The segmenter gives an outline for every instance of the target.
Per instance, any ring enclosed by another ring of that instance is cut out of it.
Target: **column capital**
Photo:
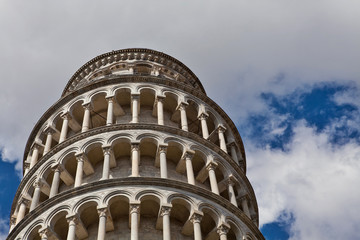
[[[190,151],[189,149],[185,151],[183,155],[183,158],[186,159],[190,158],[190,161],[192,159],[195,154],[195,151],[191,150]]]
[[[208,171],[213,170],[215,170],[217,168],[218,164],[216,162],[212,161],[208,163],[206,167],[206,168]]]
[[[86,102],[88,103],[84,103],[81,105],[85,108],[84,109],[92,110],[93,109],[92,104],[91,102]]]
[[[31,202],[32,201],[24,197],[20,197],[22,198],[18,201],[19,206],[21,204],[25,204],[26,207],[29,207]]]
[[[97,211],[99,215],[99,217],[107,217],[108,211],[108,207],[99,207],[98,206]]]
[[[221,124],[219,124],[217,128],[218,133],[224,133],[226,130],[225,126]]]
[[[232,141],[228,143],[227,146],[232,147],[237,147],[236,143],[234,142],[236,141]]]
[[[200,223],[204,214],[203,213],[199,211],[195,211],[192,215],[190,219],[191,222],[194,223]]]
[[[166,215],[170,215],[171,210],[172,206],[171,204],[167,205],[162,205],[160,211],[160,216],[164,217],[162,216]]]
[[[69,113],[71,112],[65,112],[63,113],[59,116],[63,119],[71,120],[72,118],[71,114]]]
[[[205,120],[210,116],[205,112],[203,112],[199,114],[198,119],[201,120]]]
[[[134,93],[131,93],[131,98],[134,99],[134,98],[137,99],[140,97],[140,93],[138,92]]]
[[[225,235],[228,233],[228,232],[230,228],[230,227],[224,224],[221,225],[217,227],[217,233],[220,235],[218,236]]]
[[[54,171],[58,171],[62,172],[64,169],[63,165],[59,163],[57,163],[53,165],[52,164],[51,169]]]
[[[251,200],[250,199],[248,195],[249,194],[245,194],[243,195],[238,197],[238,200],[242,201],[246,200],[247,201]]]
[[[156,100],[158,101],[162,101],[167,97],[164,95],[156,95]]]
[[[44,185],[43,180],[39,179],[38,179],[34,182],[34,185],[33,183],[34,188],[39,188],[43,186]]]
[[[112,152],[112,146],[110,145],[104,145],[102,146],[103,152],[103,154],[106,155],[110,155]]]
[[[237,180],[232,174],[230,174],[227,179],[227,184],[234,186],[238,181]]]
[[[159,144],[158,148],[160,153],[165,152],[166,152],[168,145],[166,144],[167,145],[163,144]]]
[[[68,215],[67,214],[66,219],[69,224],[71,224],[72,221],[72,224],[77,225],[79,222],[79,218],[78,214],[71,214],[73,215]]]
[[[85,153],[83,152],[77,152],[76,154],[75,152],[75,157],[78,162],[84,162],[84,161],[86,157]]]
[[[135,213],[139,214],[140,212],[140,202],[132,202],[134,203],[130,203],[129,208],[129,210],[130,214]]]
[[[31,148],[34,149],[38,149],[38,150],[43,147],[42,143],[40,143],[40,142],[35,140],[32,145]]]
[[[189,104],[186,102],[180,102],[176,108],[176,110],[185,110],[186,108]]]
[[[16,224],[16,217],[14,216],[13,215],[10,219],[10,225],[12,225]]]
[[[131,151],[139,151],[140,146],[140,142],[131,142]]]
[[[46,134],[53,134],[57,131],[51,126],[47,126],[44,130],[43,132]]]
[[[110,96],[106,96],[105,99],[109,102],[110,101],[114,101],[115,99],[115,95],[108,95]]]
[[[39,230],[38,232],[42,240],[43,239],[47,239],[49,236],[51,231],[48,226],[46,226],[40,229]]]
[[[30,167],[30,163],[28,162],[24,162],[24,169],[25,169]]]

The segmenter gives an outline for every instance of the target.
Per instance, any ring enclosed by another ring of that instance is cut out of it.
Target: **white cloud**
[[[9,230],[9,226],[7,221],[5,219],[1,219],[0,217],[0,240],[5,240],[7,236]]]
[[[289,145],[290,151],[285,153],[279,150],[263,149],[248,147],[247,152],[249,169],[248,175],[253,185],[258,198],[260,209],[260,220],[262,225],[277,220],[282,213],[293,213],[295,220],[292,224],[290,231],[293,236],[291,239],[359,239],[360,234],[357,228],[360,224],[359,211],[360,193],[358,189],[358,183],[360,183],[360,146],[355,143],[349,143],[340,147],[335,147],[328,143],[329,137],[327,133],[316,134],[314,129],[307,127],[302,122],[294,129],[295,133],[293,141]]]

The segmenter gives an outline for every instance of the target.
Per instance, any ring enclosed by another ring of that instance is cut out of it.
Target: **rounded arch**
[[[157,191],[148,189],[146,190],[142,190],[136,193],[135,196],[135,200],[139,200],[140,202],[146,200],[153,200],[159,204],[160,205],[166,200],[166,196],[165,196],[161,193]]]
[[[240,226],[235,219],[229,216],[228,215],[225,219],[226,223],[230,226],[229,234],[228,232],[229,238],[228,238],[229,240],[234,239],[241,239],[243,235],[243,233]],[[233,232],[233,235],[235,235],[235,238],[233,237],[231,231]]]
[[[71,206],[66,204],[61,206],[60,206],[52,210],[48,215],[45,220],[45,225],[48,225],[53,227],[53,222],[57,220],[59,215],[62,215],[62,212],[65,216],[68,215],[70,212]]]
[[[23,239],[30,240],[39,240],[41,239],[39,234],[38,232],[41,228],[43,224],[43,219],[39,219],[37,220],[29,226],[25,233],[23,237]]]
[[[215,222],[217,227],[219,225],[221,217],[221,213],[219,212],[218,208],[216,208],[212,205],[208,203],[204,202],[203,202],[199,204],[199,210],[203,212],[204,214],[208,213]]]
[[[59,158],[58,162],[61,164],[65,164],[67,159],[70,157],[74,156],[78,151],[79,153],[79,148],[75,146],[65,150],[59,157],[58,160]]]
[[[96,89],[96,90],[91,92],[86,95],[86,96],[85,102],[93,102],[94,98],[96,98],[96,97],[104,95],[105,98],[109,93],[110,92],[106,89]]]
[[[86,208],[87,205],[91,205],[95,204],[96,206],[100,205],[101,201],[101,200],[100,196],[88,196],[84,198],[79,200],[73,207],[72,210],[72,212],[80,214],[83,209]]]
[[[133,194],[129,191],[123,190],[115,190],[117,191],[113,191],[104,196],[103,201],[102,199],[102,204],[106,205],[110,205],[112,200],[115,198],[119,197],[125,199],[127,199],[127,202],[131,202],[129,201],[133,198]]]
[[[90,152],[93,148],[101,146],[99,147],[102,147],[106,142],[106,140],[102,137],[99,137],[91,139],[85,143],[81,146],[79,151],[82,152],[84,152],[86,154]]]

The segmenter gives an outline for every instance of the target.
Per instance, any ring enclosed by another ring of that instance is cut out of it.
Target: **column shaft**
[[[158,124],[160,125],[164,125],[164,121],[163,108],[163,99],[158,97],[157,100],[157,110]]]
[[[83,174],[83,169],[84,159],[83,161],[82,157],[78,157],[77,160],[77,165],[75,181],[74,187],[76,187],[81,186],[82,182]]]
[[[50,151],[52,142],[52,133],[50,130],[47,134],[45,145],[44,149],[43,154],[44,155]]]
[[[133,96],[132,99],[132,123],[138,123],[139,121],[139,111],[138,113],[139,103],[138,96]]]
[[[109,98],[107,98],[108,104],[107,114],[106,125],[108,126],[113,124],[113,98],[111,97]]]
[[[106,213],[101,212],[99,215],[99,220],[98,231],[98,235],[97,240],[105,240],[106,228],[106,222],[107,216],[106,218]]]
[[[250,213],[247,200],[246,197],[243,197],[241,202],[242,204],[242,208],[245,214],[250,218]]]
[[[39,202],[40,196],[40,183],[35,183],[34,187],[35,187],[31,203],[30,207],[30,211],[31,211],[36,208]]]
[[[16,224],[17,224],[24,218],[26,210],[26,205],[24,201],[22,201],[19,208],[16,219]]]
[[[187,118],[186,109],[184,104],[182,104],[179,106],[181,121],[181,126],[182,130],[187,131],[188,131],[188,125]]]
[[[139,209],[140,205],[136,204],[138,205],[130,205],[131,224],[131,240],[138,240],[138,217]]]
[[[59,168],[55,168],[54,173],[54,174],[51,187],[50,192],[49,198],[51,198],[57,194],[58,192],[59,185],[60,181],[60,170]]]
[[[214,166],[212,166],[212,164],[207,167],[209,176],[210,184],[212,192],[219,195],[218,182],[217,184],[216,176],[214,168]]]
[[[132,146],[132,176],[134,177],[138,177],[139,175],[139,145],[137,144],[133,145]]]
[[[238,207],[238,206],[234,190],[232,183],[228,183],[228,193],[230,200],[231,203],[237,207]]]
[[[233,145],[235,144],[231,145],[231,155],[234,161],[239,164],[239,162],[236,151],[235,145]]]
[[[30,169],[35,165],[38,159],[39,151],[39,150],[37,145],[34,145],[34,148],[32,153],[30,165]]]
[[[195,179],[193,169],[191,157],[193,157],[188,154],[185,155],[186,167],[187,179],[189,184],[195,185]]]
[[[89,130],[90,126],[91,111],[91,107],[90,104],[86,104],[85,106],[84,104],[84,114],[82,126],[81,132],[84,132]]]
[[[208,116],[203,113],[203,114],[200,115],[200,118],[202,130],[202,134],[204,139],[207,139],[209,136],[208,128],[206,120]]]
[[[160,161],[160,174],[161,178],[167,178],[167,168],[166,151],[166,147],[165,149],[161,147],[160,148],[160,157],[159,155]]]
[[[63,117],[63,121],[61,130],[60,134],[59,143],[60,143],[66,140],[68,129],[69,119],[68,119],[69,117],[65,115]]]
[[[224,133],[225,130],[221,128],[219,128],[218,131],[218,135],[219,139],[220,147],[223,151],[227,153],[227,149],[226,144]]]
[[[171,239],[170,222],[170,214],[164,214],[163,217],[163,240],[169,240]]]
[[[111,149],[109,148],[105,148],[104,150],[103,148],[104,155],[103,170],[102,175],[102,179],[107,179],[109,178],[110,164]]]
[[[76,228],[76,224],[74,219],[72,219],[68,221],[69,223],[69,227],[67,236],[67,240],[75,240]]]

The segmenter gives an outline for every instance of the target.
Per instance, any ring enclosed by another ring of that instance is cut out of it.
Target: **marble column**
[[[181,122],[181,126],[182,130],[187,131],[188,131],[188,124],[187,120],[186,107],[188,104],[183,102],[179,104],[178,108],[180,112]]]
[[[105,240],[106,228],[107,210],[107,208],[102,208],[98,209],[99,218],[98,231],[98,235],[97,240]]]
[[[140,204],[138,203],[134,204],[130,204],[130,208],[131,226],[131,240],[138,240],[138,216],[140,213]]]
[[[203,215],[198,213],[193,213],[193,214],[190,220],[193,224],[194,234],[194,240],[202,240],[201,226],[200,225]]]
[[[89,130],[90,126],[91,118],[91,112],[92,108],[91,103],[85,103],[84,105],[83,103],[84,110],[84,114],[83,119],[81,132],[85,132]]]
[[[67,136],[68,129],[69,123],[69,122],[71,119],[71,117],[69,113],[66,113],[61,116],[61,117],[63,120],[62,126],[60,134],[59,143],[60,143],[66,140]]]
[[[184,156],[185,160],[186,167],[187,179],[189,184],[195,185],[195,179],[193,169],[192,162],[192,158],[194,154],[189,152],[185,152]]]
[[[162,216],[163,220],[163,240],[171,240],[170,222],[170,215],[171,207],[167,206],[162,206],[161,209],[160,215]]]
[[[167,161],[166,156],[167,146],[163,145],[160,145],[159,147],[160,169],[160,177],[163,178],[167,178]]]
[[[76,238],[76,225],[78,221],[77,215],[76,217],[75,215],[73,216],[67,217],[67,220],[69,227],[68,229],[67,240],[75,240]]]
[[[217,233],[219,234],[220,240],[227,240],[227,234],[229,230],[229,227],[228,227],[223,224],[224,225],[220,225],[217,229]]]
[[[158,124],[160,125],[164,125],[164,114],[163,105],[163,101],[165,97],[166,96],[157,96],[157,112]]]
[[[25,215],[26,209],[30,202],[28,199],[23,198],[19,201],[20,207],[19,205],[18,212],[16,218],[16,224],[17,224],[23,219]]]
[[[108,103],[107,114],[106,125],[108,126],[113,124],[113,120],[114,112],[113,114],[114,108],[114,97],[110,96],[112,97],[107,97],[106,99]]]
[[[131,94],[132,104],[132,123],[138,123],[139,121],[139,110],[138,112],[140,104],[139,101],[140,96],[137,92],[137,94]]]
[[[84,154],[82,153],[77,153],[75,155],[77,162],[77,166],[75,180],[74,187],[76,187],[81,186],[82,182],[83,174],[84,158]]]
[[[51,185],[49,198],[51,198],[55,196],[58,192],[60,181],[60,174],[62,170],[62,166],[59,164],[56,165],[52,167],[52,169],[54,172],[52,183]]]
[[[36,208],[39,203],[41,190],[40,191],[41,184],[40,180],[36,180],[38,181],[35,181],[34,186],[34,190],[31,203],[30,208],[30,212]]]
[[[215,171],[216,166],[217,168],[217,164],[214,162],[210,162],[206,167],[207,171],[208,171],[210,183],[211,189],[212,192],[218,195],[219,195],[219,190],[217,181]]]
[[[140,158],[139,147],[139,143],[132,143],[131,147],[132,157],[132,177],[138,177],[139,175],[139,162]]]
[[[243,196],[242,196],[240,200],[241,202],[242,208],[244,213],[250,218],[250,213],[248,205],[247,195]]]
[[[207,124],[206,120],[208,117],[209,116],[205,113],[201,113],[199,117],[200,121],[201,121],[202,135],[204,139],[207,139],[209,137],[209,133]]]
[[[33,146],[31,158],[30,165],[30,169],[37,163],[39,154],[40,146],[39,144],[35,142]]]
[[[230,176],[229,179],[227,181],[227,186],[229,198],[230,202],[237,207],[238,207],[238,206],[236,198],[234,188],[235,182]]]
[[[102,180],[107,179],[109,179],[110,163],[110,159],[112,151],[111,146],[107,146],[103,147],[103,152],[104,158],[103,165]]]
[[[236,151],[236,146],[234,142],[233,142],[230,144],[231,156],[236,163],[239,164],[239,162]]]
[[[44,155],[50,151],[52,142],[53,134],[55,131],[53,129],[49,128],[45,131],[46,135],[46,140],[44,149],[43,154]]]
[[[218,130],[218,134],[220,147],[223,151],[227,153],[227,149],[226,144],[224,133],[226,129],[225,127],[221,126],[219,126],[217,132]]]

